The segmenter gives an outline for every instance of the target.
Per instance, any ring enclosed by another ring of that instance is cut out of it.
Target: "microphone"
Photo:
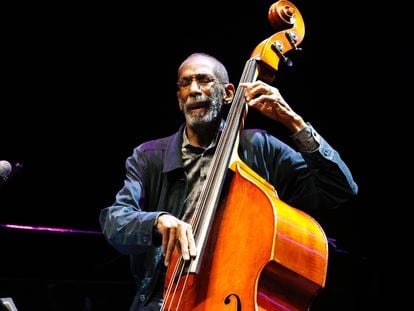
[[[12,165],[7,161],[3,160],[1,161],[0,162],[0,177],[4,178],[5,179],[9,176],[12,171]]]

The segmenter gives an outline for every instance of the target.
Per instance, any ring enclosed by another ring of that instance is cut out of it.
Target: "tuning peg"
[[[276,53],[286,66],[291,67],[293,64],[293,62],[286,56],[282,53],[283,49],[283,45],[281,41],[278,40],[271,44],[271,49]]]
[[[302,51],[302,48],[297,47],[297,36],[296,32],[292,31],[287,31],[285,34],[285,35],[288,40],[294,51]]]

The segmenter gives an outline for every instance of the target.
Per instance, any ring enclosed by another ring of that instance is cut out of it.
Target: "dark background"
[[[271,1],[180,1],[163,3],[150,3],[129,7],[122,4],[63,4],[48,6],[15,5],[6,10],[2,41],[2,107],[0,113],[0,159],[23,166],[14,170],[9,179],[0,185],[0,224],[26,225],[81,230],[80,234],[0,228],[0,297],[12,297],[19,310],[127,310],[135,290],[129,272],[128,259],[111,248],[100,234],[87,234],[86,231],[99,231],[98,216],[101,209],[111,204],[123,181],[124,162],[135,146],[149,139],[172,134],[183,121],[175,97],[176,68],[188,54],[197,51],[210,53],[220,59],[228,68],[231,80],[237,84],[245,63],[257,44],[274,33],[266,18]],[[349,166],[360,188],[358,197],[336,210],[321,214],[318,219],[329,237],[336,241],[336,247],[330,245],[330,258],[327,286],[317,298],[312,310],[356,310],[375,309],[382,294],[379,243],[374,234],[381,221],[374,198],[381,192],[381,182],[375,172],[376,163],[371,154],[379,146],[368,122],[372,115],[369,110],[385,100],[376,96],[383,83],[371,50],[381,23],[358,23],[364,10],[360,5],[357,9],[338,3],[336,7],[328,6],[322,1],[295,1],[303,17],[306,29],[302,53],[289,55],[295,64],[290,68],[280,67],[274,82],[290,105],[317,129],[340,153]],[[290,143],[287,130],[249,111],[245,127],[261,127]]]

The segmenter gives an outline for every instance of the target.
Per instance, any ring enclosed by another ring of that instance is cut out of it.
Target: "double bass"
[[[190,310],[194,311],[247,310],[308,310],[315,297],[325,285],[328,259],[328,242],[323,230],[315,219],[279,199],[275,188],[245,164],[237,155],[238,137],[248,110],[243,88],[238,87],[226,120],[226,124],[220,137],[214,157],[191,223],[197,247],[197,257],[189,261],[184,261],[176,248],[174,252],[166,274],[164,292],[164,303],[160,310],[177,311]],[[280,61],[287,61],[285,53],[296,48],[302,41],[305,33],[303,19],[298,9],[290,1],[280,0],[271,5],[268,15],[269,21],[277,32],[257,45],[245,65],[240,82],[252,82],[256,79],[271,81],[274,77]]]

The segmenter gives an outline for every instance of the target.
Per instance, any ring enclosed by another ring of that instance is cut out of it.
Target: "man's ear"
[[[181,104],[180,103],[179,91],[176,92],[177,100],[180,112],[181,111],[183,111],[183,108]]]
[[[230,104],[232,101],[234,97],[235,91],[235,86],[231,83],[227,83],[225,87],[225,94],[224,99],[226,104]]]

